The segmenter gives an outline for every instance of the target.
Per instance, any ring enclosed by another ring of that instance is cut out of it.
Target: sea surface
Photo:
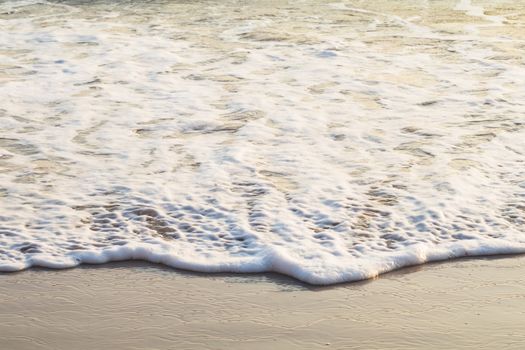
[[[17,271],[33,266],[58,268],[117,260],[142,259],[184,269],[211,272],[280,272],[312,284],[329,284],[370,278],[399,267],[465,256],[525,252],[525,1],[426,0],[286,1],[218,1],[0,0],[0,271]]]

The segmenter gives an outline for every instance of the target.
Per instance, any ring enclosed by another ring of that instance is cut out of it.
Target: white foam
[[[485,10],[482,6],[473,5],[471,0],[461,0],[455,5],[454,9],[458,11],[464,11],[467,15],[480,18],[490,23],[488,26],[502,26],[506,18],[504,16],[500,16],[486,15]],[[480,27],[486,27],[488,24],[471,24],[466,27],[470,31],[474,33],[478,33]]]
[[[234,1],[217,4],[159,2],[144,4],[101,2],[60,4],[28,1],[0,3],[0,94],[3,100],[0,110],[0,271],[15,271],[34,266],[61,268],[118,260],[141,259],[189,270],[215,272],[280,272],[313,284],[327,284],[364,279],[404,266],[465,256],[525,252],[525,130],[525,73],[521,60],[520,20],[495,21],[509,14],[486,15],[487,11],[464,0],[456,6],[445,2],[422,3],[417,12],[413,3],[350,5],[308,1],[274,7],[263,2],[240,7]],[[442,23],[435,11],[459,12],[497,24],[497,31],[480,35],[480,24]]]

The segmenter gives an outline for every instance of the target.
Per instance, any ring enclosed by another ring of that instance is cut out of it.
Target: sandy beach
[[[262,349],[266,350],[353,349],[525,349],[525,254],[525,240],[525,1],[497,0],[306,0],[296,1],[182,0],[0,0],[0,350]]]
[[[525,256],[466,259],[402,269],[369,281],[325,287],[312,287],[277,274],[243,275],[210,275],[183,272],[161,266],[139,262],[116,263],[65,270],[32,269],[21,272],[0,274],[0,348],[16,350],[27,349],[212,349],[423,349],[491,349],[498,347],[505,349],[522,349],[525,345]]]

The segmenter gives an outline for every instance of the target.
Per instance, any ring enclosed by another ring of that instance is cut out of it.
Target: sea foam
[[[498,7],[471,1],[333,3],[318,1],[290,3],[187,2],[41,1],[0,1],[0,271],[16,271],[33,266],[64,268],[82,264],[134,259],[146,260],[184,269],[209,272],[279,272],[313,284],[328,284],[366,279],[405,266],[466,256],[525,252],[525,70],[523,64],[523,5],[512,3]]]

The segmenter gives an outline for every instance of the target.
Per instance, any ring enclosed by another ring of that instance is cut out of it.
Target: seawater
[[[242,272],[277,271],[317,285],[365,279],[408,265],[471,255],[525,253],[525,1],[307,1],[54,1],[22,0],[0,2],[0,271],[15,271],[34,266],[58,268],[117,260],[141,259],[190,270]]]

